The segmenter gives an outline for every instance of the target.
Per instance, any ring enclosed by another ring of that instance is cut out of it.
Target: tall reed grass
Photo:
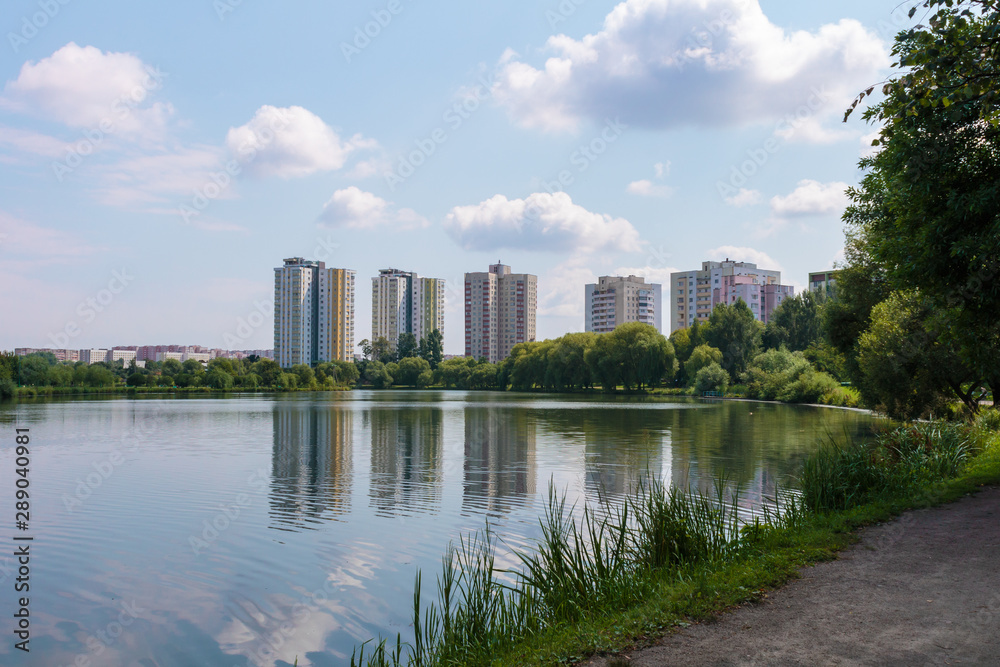
[[[927,485],[955,477],[960,473],[963,464],[976,453],[978,446],[966,426],[959,424],[935,422],[885,428],[872,439],[859,441],[848,435],[842,443],[831,438],[805,460],[800,486],[806,506],[814,511],[845,510],[870,502],[892,498],[906,497]]]
[[[789,495],[748,522],[739,514],[739,493],[729,493],[724,482],[717,482],[715,498],[676,489],[654,479],[647,479],[619,504],[603,503],[601,511],[585,506],[580,522],[574,521],[572,509],[550,483],[547,507],[540,523],[542,536],[534,548],[515,552],[521,566],[512,570],[496,568],[497,536],[488,528],[449,547],[437,580],[437,600],[426,605],[422,602],[422,575],[418,572],[414,589],[413,642],[403,642],[402,637],[360,646],[351,659],[351,667],[426,667],[443,665],[484,666],[513,645],[551,628],[607,611],[620,610],[645,599],[665,578],[693,565],[721,563],[737,557],[743,549],[755,547],[765,533],[794,525],[802,516],[800,504]]]

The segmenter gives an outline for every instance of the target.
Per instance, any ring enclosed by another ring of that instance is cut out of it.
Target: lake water
[[[866,431],[871,419],[863,413],[808,407],[736,402],[452,392],[357,392],[224,398],[68,400],[0,405],[0,507],[5,509],[0,528],[0,584],[3,619],[0,664],[177,666],[298,665],[344,665],[356,645],[372,636],[407,634],[415,570],[425,570],[425,597],[433,597],[433,582],[448,543],[489,523],[512,549],[535,540],[550,481],[573,502],[596,501],[600,493],[618,497],[648,471],[678,485],[709,489],[720,474],[741,485],[750,505],[793,483],[803,457],[824,435]],[[13,650],[14,577],[14,427],[31,429],[31,654]]]

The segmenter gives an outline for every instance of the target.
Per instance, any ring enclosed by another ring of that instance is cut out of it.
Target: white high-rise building
[[[767,323],[772,312],[784,299],[794,296],[794,287],[781,285],[781,271],[759,269],[756,264],[726,260],[722,262],[704,261],[700,270],[671,273],[671,332],[699,323],[707,322],[716,305],[723,303],[731,304],[743,299],[757,320]]]
[[[662,332],[662,286],[654,283],[646,283],[644,278],[635,276],[622,277],[610,276],[599,277],[599,283],[585,285],[585,328],[586,332],[610,333],[619,325],[630,322],[641,322],[655,327],[658,332]]]
[[[392,351],[396,352],[399,336],[405,333],[412,333],[418,343],[436,330],[444,337],[444,324],[445,280],[421,277],[417,274],[390,268],[380,271],[379,276],[372,278],[372,341],[382,336],[387,340]]]
[[[536,336],[537,290],[537,276],[529,274],[512,274],[509,266],[498,263],[489,267],[489,272],[465,273],[465,355],[478,358],[485,358],[494,364],[507,358],[515,344],[534,341]]]
[[[274,360],[284,369],[298,364],[313,365],[320,362],[338,360],[348,361],[353,359],[354,312],[354,272],[346,269],[326,269],[324,262],[308,261],[302,258],[284,259],[284,266],[275,269],[274,298]]]

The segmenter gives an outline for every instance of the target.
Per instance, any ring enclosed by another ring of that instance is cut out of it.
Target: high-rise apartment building
[[[537,276],[529,274],[512,274],[509,266],[498,263],[489,267],[489,272],[465,273],[465,355],[478,358],[485,358],[494,364],[506,358],[516,344],[534,341],[536,336],[537,290]]]
[[[837,279],[839,272],[834,270],[818,272],[810,273],[808,279],[808,289],[813,292],[821,293],[828,297],[833,296],[836,288]]]
[[[320,362],[339,360],[348,361],[353,360],[355,272],[344,269],[326,269],[324,262],[308,261],[302,258],[284,259],[284,266],[275,269],[274,296],[274,360],[284,369],[298,364],[313,365]]]
[[[444,336],[444,318],[445,280],[421,277],[417,274],[390,268],[381,270],[379,276],[372,278],[372,341],[383,336],[389,343],[391,350],[395,352],[400,334],[412,333],[418,343],[436,329]]]
[[[781,271],[759,269],[755,263],[737,262],[727,259],[722,262],[703,262],[701,270],[671,273],[671,332],[693,325],[696,321],[702,323],[707,322],[715,306],[721,303],[733,304],[740,299],[746,303],[757,320],[767,323],[771,314],[784,299],[794,296],[794,287],[781,285]]]
[[[622,277],[602,276],[597,283],[585,285],[585,328],[586,332],[610,333],[619,325],[629,322],[638,322],[650,324],[662,333],[662,286],[654,283],[646,283],[644,278],[635,276]]]

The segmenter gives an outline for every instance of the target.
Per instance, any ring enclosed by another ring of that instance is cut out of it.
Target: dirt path
[[[692,626],[662,639],[658,645],[631,654],[631,666],[740,665],[1000,665],[1000,488],[991,488],[950,505],[907,513],[894,522],[864,530],[861,542],[841,554],[841,559],[804,570],[802,578],[771,594],[769,598],[726,614],[714,622]],[[586,664],[596,667],[608,664],[601,658]]]

